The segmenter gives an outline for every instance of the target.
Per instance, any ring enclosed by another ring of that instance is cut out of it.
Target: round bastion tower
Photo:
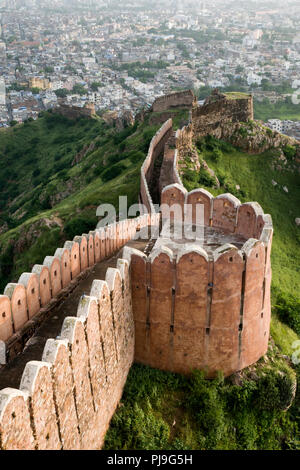
[[[125,247],[126,256],[131,258],[132,298],[136,337],[135,360],[159,369],[188,374],[193,369],[204,369],[211,378],[220,370],[227,376],[254,363],[267,352],[269,336],[271,311],[270,300],[271,271],[270,258],[273,231],[271,217],[264,214],[258,203],[252,202],[243,204],[231,194],[220,195],[215,198],[206,190],[198,189],[189,193],[178,183],[163,188],[162,203],[167,208],[177,204],[184,210],[184,205],[189,204],[192,221],[185,219],[185,223],[195,224],[196,206],[201,204],[204,214],[203,237],[193,240],[175,237],[176,215],[171,218],[171,237],[167,230],[170,224],[166,223],[169,214],[162,212],[162,230],[149,256]]]

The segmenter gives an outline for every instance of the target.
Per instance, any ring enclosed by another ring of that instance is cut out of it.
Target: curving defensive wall
[[[53,256],[47,256],[44,260],[42,265],[35,265],[30,273],[23,273],[17,283],[9,283],[0,297],[0,341],[4,342],[7,354],[13,350],[14,344],[32,324],[32,319],[42,312],[66,289],[83,273],[97,263],[111,256],[130,240],[134,238],[137,231],[141,228],[155,223],[155,218],[146,214],[135,219],[127,219],[83,235],[74,237],[73,241],[66,241],[63,248],[58,248]]]
[[[141,171],[141,179],[140,200],[143,205],[147,208],[148,213],[156,214],[156,212],[149,189],[148,185],[152,175],[154,164],[156,159],[164,150],[166,144],[173,130],[173,126],[172,119],[168,119],[158,131],[152,139],[149,148],[147,156],[142,166]]]
[[[134,326],[131,299],[129,264],[127,260],[118,259],[117,269],[108,268],[105,280],[94,280],[89,296],[82,297],[74,316],[65,318],[60,335],[47,341],[42,357],[27,363],[24,369],[19,388],[6,388],[0,391],[0,449],[40,449],[100,449],[112,416],[120,400],[129,370],[134,359]],[[152,170],[155,158],[162,150],[172,128],[172,121],[168,121],[158,132],[152,140],[141,183],[141,195],[150,212],[133,219],[123,220],[104,228],[76,237],[54,252],[54,256],[47,256],[42,265],[35,265],[30,273],[22,274],[17,283],[9,283],[0,297],[0,365],[4,366],[20,352],[33,332],[34,321],[47,311],[53,302],[58,301],[73,283],[77,282],[89,268],[116,253],[144,227],[159,224],[160,214],[155,211],[148,188],[147,178]]]
[[[129,370],[133,360],[161,369],[187,373],[194,368],[206,370],[209,377],[213,377],[219,369],[228,375],[257,361],[267,350],[270,322],[271,247],[273,230],[270,216],[265,215],[257,203],[241,204],[234,196],[226,194],[214,198],[209,192],[200,189],[188,193],[181,184],[176,167],[176,156],[185,143],[186,130],[177,133],[173,170],[174,184],[164,187],[161,197],[163,203],[170,207],[175,203],[183,208],[186,201],[193,209],[183,215],[188,224],[196,222],[196,207],[200,204],[204,209],[205,230],[224,235],[225,243],[213,248],[198,243],[164,244],[164,239],[158,239],[150,256],[126,246],[116,268],[108,268],[104,280],[94,280],[89,295],[81,297],[75,316],[65,318],[60,335],[47,341],[42,357],[26,363],[18,389],[6,388],[0,391],[0,449],[101,449],[111,418],[120,400]],[[30,334],[30,326],[41,313],[90,267],[115,253],[130,240],[141,228],[157,224],[168,215],[156,212],[149,192],[148,183],[156,157],[160,154],[173,131],[170,119],[161,128],[151,142],[148,155],[142,168],[140,201],[147,207],[149,213],[76,237],[32,269],[31,273],[23,273],[18,282],[8,284],[0,300],[0,364],[9,360],[15,340]],[[239,246],[235,243],[236,237],[243,241]]]
[[[208,244],[191,243],[179,244],[157,243],[149,257],[135,250],[125,248],[122,256],[131,262],[132,296],[136,339],[135,360],[153,367],[188,374],[193,369],[205,369],[209,377],[213,377],[220,369],[227,376],[254,363],[267,352],[269,336],[271,311],[270,298],[271,272],[270,256],[273,231],[271,217],[264,214],[258,203],[242,203],[230,194],[219,195],[215,199],[207,190],[199,189],[188,193],[182,185],[174,184],[165,188],[162,193],[162,203],[167,207],[177,204],[182,207],[185,223],[196,224],[196,208],[199,203],[204,207],[204,222],[207,232],[220,237],[221,242],[211,249]],[[162,211],[163,222],[170,215]],[[184,208],[185,203],[190,205],[187,214]]]

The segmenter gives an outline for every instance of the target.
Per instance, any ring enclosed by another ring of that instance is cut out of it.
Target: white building
[[[256,84],[260,86],[262,81],[262,77],[256,74],[252,71],[248,74],[247,79],[247,81],[248,85]]]
[[[278,119],[269,119],[267,122],[267,126],[271,129],[278,132],[282,133],[282,121]]]
[[[5,82],[4,78],[0,77],[0,106],[5,106],[6,104],[6,89]]]

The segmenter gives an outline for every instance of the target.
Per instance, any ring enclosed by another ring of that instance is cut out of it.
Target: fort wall
[[[144,215],[135,219],[127,219],[83,235],[74,237],[74,241],[66,241],[64,248],[58,248],[53,256],[47,256],[42,265],[35,265],[30,273],[23,273],[20,277],[18,283],[9,283],[4,290],[4,294],[0,296],[0,339],[5,345],[7,361],[15,355],[15,345],[24,334],[26,339],[26,329],[32,324],[31,320],[36,318],[40,313],[45,311],[55,299],[64,294],[77,277],[95,264],[111,256],[130,240],[134,238],[137,231],[146,226],[158,224],[159,220],[159,214]]]
[[[180,245],[180,249],[174,251],[162,243],[147,257],[143,254],[125,247],[123,257],[131,261],[132,298],[136,336],[135,361],[160,369],[187,374],[193,369],[205,370],[209,377],[214,377],[218,371],[222,370],[225,377],[254,363],[267,352],[270,327],[271,306],[270,301],[270,288],[271,278],[270,255],[273,231],[270,216],[264,214],[258,203],[249,203],[241,204],[234,196],[226,194],[214,198],[210,193],[201,189],[188,193],[183,187],[176,184],[165,188],[162,194],[162,203],[170,207],[174,204],[179,204],[183,209],[185,202],[191,204],[191,210],[184,214],[185,222],[195,224],[196,205],[203,205],[205,226],[220,230],[228,235],[238,235],[245,241],[241,247],[226,243],[211,252],[204,249],[198,244]],[[163,221],[170,216],[162,212]]]
[[[65,319],[59,337],[47,340],[42,357],[27,363],[18,389],[6,388],[0,391],[0,449],[101,449],[111,418],[120,400],[129,369],[134,360],[156,368],[187,374],[194,368],[204,370],[213,378],[220,369],[227,376],[252,364],[267,352],[271,311],[270,300],[271,270],[270,256],[273,230],[270,216],[264,214],[258,203],[242,203],[233,196],[226,193],[215,198],[207,191],[198,189],[188,193],[182,185],[177,169],[177,158],[193,143],[194,127],[190,124],[177,132],[173,152],[172,178],[175,183],[163,188],[161,198],[167,208],[177,203],[182,207],[185,224],[196,224],[197,207],[203,208],[204,224],[207,229],[224,232],[226,237],[239,236],[243,241],[240,247],[227,243],[209,251],[200,244],[181,244],[180,248],[168,247],[161,238],[149,256],[125,246],[116,268],[107,268],[105,279],[94,281],[89,293],[81,298],[76,313]],[[149,212],[135,219],[123,220],[102,229],[97,229],[68,241],[29,273],[22,274],[17,284],[9,283],[0,299],[0,365],[12,359],[17,352],[16,343],[29,337],[34,320],[54,301],[65,293],[72,283],[95,264],[115,254],[143,228],[167,220],[169,212],[157,213],[148,190],[155,160],[163,151],[173,132],[172,120],[168,120],[152,139],[147,157],[141,170],[141,187],[140,200]],[[185,203],[190,203],[190,209],[185,213]],[[252,112],[249,108],[244,117]]]
[[[245,95],[245,98],[231,99],[224,98],[213,101],[209,101],[202,106],[194,107],[192,110],[192,119],[193,135],[195,139],[212,133],[227,123],[243,122],[247,122],[254,119],[253,106],[253,97]]]
[[[155,135],[151,141],[148,152],[147,156],[141,169],[141,183],[140,198],[141,202],[147,209],[148,213],[155,214],[156,212],[149,189],[149,182],[151,178],[155,161],[156,159],[164,150],[165,145],[171,134],[172,130],[172,121],[170,118],[159,130]]]
[[[94,281],[89,295],[81,298],[76,315],[65,319],[58,339],[49,339],[46,343],[41,361],[30,361],[25,366],[19,389],[6,388],[0,391],[0,449],[5,450],[24,449],[53,450],[100,449],[111,418],[121,397],[126,378],[134,358],[134,327],[131,304],[129,266],[126,260],[118,259],[117,269],[108,268],[104,281],[98,280]]]
[[[196,101],[195,96],[191,89],[186,91],[171,93],[171,94],[160,97],[155,100],[152,106],[152,112],[162,112],[174,108],[185,108],[185,107],[189,109],[195,105]]]
[[[96,116],[95,106],[91,103],[83,107],[74,106],[70,106],[66,104],[61,103],[58,107],[54,109],[54,112],[63,116],[69,119],[75,119],[83,117],[88,118],[92,118],[95,114]]]

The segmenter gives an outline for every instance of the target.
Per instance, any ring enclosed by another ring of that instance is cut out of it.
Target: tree
[[[45,66],[44,70],[46,74],[47,73],[52,73],[54,72],[54,68],[51,66]]]
[[[31,93],[35,95],[40,93],[40,89],[37,87],[33,87],[33,89],[32,87],[30,91],[33,92]]]
[[[65,98],[68,94],[69,93],[67,89],[63,88],[61,89],[55,90],[55,93],[57,97],[61,98]]]
[[[102,87],[102,84],[99,82],[93,82],[91,85],[91,90],[95,92],[97,91],[99,87]]]
[[[72,90],[72,93],[82,95],[86,94],[87,91],[83,85],[79,84],[75,84]]]

